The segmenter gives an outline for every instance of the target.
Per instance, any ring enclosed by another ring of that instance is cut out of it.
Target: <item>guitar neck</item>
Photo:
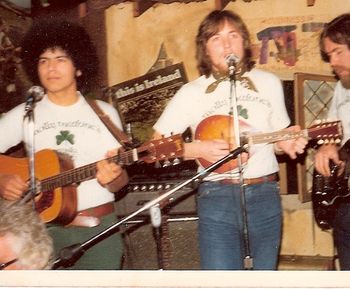
[[[40,191],[43,192],[51,191],[57,188],[66,186],[70,184],[79,184],[79,183],[90,179],[95,178],[97,171],[97,162],[95,162],[90,164],[73,169],[65,171],[63,173],[41,180],[40,185]],[[121,164],[129,165],[134,162],[137,157],[137,152],[135,155],[135,150],[130,150],[120,154],[106,159],[108,161],[109,161]]]
[[[183,155],[183,143],[181,135],[180,134],[169,137],[150,141],[145,143],[141,146],[124,152],[120,152],[118,155],[105,159],[108,161],[117,163],[120,165],[129,165],[138,161],[142,161],[152,163],[159,160],[165,160],[169,158],[175,158]],[[66,186],[70,184],[77,184],[90,179],[95,178],[97,170],[97,162],[80,167],[65,171],[60,174],[46,178],[40,182],[40,191],[43,192],[51,191],[57,188]]]
[[[272,143],[285,140],[294,139],[299,137],[303,137],[308,138],[308,132],[306,129],[298,132],[295,132],[284,130],[279,131],[271,133],[266,133],[255,135],[249,136],[247,137],[248,141],[248,144],[257,144],[268,143]]]

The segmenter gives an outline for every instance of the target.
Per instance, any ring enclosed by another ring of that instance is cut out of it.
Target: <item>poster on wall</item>
[[[124,127],[128,131],[130,129],[135,141],[142,143],[150,139],[152,132],[152,127],[161,114],[167,103],[181,86],[188,82],[183,63],[178,63],[146,74],[140,77],[136,78],[120,83],[108,88],[106,92],[110,100],[120,113]]]
[[[251,19],[250,23],[252,34],[253,51],[257,66],[258,67],[275,73],[283,79],[293,79],[294,72],[304,72],[320,74],[331,74],[329,65],[321,60],[319,48],[319,36],[325,23],[329,21],[329,15],[304,15],[297,16],[262,18]]]

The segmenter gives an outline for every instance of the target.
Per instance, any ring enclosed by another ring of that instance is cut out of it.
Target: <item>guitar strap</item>
[[[132,145],[127,135],[121,130],[112,122],[107,114],[105,114],[94,99],[86,99],[87,102],[111,133],[125,149],[128,148],[132,147]]]

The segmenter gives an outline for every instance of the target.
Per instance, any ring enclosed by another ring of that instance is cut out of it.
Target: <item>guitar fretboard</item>
[[[254,135],[244,137],[247,139],[248,144],[252,144],[271,143],[285,140],[294,139],[300,137],[308,138],[312,139],[316,139],[320,141],[325,141],[337,143],[341,140],[342,133],[342,129],[340,121],[335,121],[313,126],[313,127],[295,132],[287,130],[283,130],[271,133],[265,133]]]
[[[256,135],[254,135],[248,138],[254,144],[270,143],[280,141],[292,139],[300,137],[307,137],[307,130],[303,130],[298,132],[282,131],[272,133],[268,133]]]
[[[59,187],[62,187],[71,184],[78,184],[83,181],[91,179],[95,177],[97,170],[97,162],[95,162],[90,164],[73,169],[65,171],[63,173],[47,178],[41,182],[40,186],[40,191],[43,192],[51,191]],[[120,164],[124,164],[128,165],[134,162],[135,155],[133,151],[134,150],[130,150],[122,153],[119,155],[105,159],[108,161],[114,162]]]

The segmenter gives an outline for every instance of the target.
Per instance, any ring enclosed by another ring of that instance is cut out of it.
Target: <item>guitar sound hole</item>
[[[41,213],[42,212],[46,209],[50,208],[53,202],[54,196],[54,195],[53,191],[48,191],[44,193],[39,194],[41,195],[39,199],[39,200],[36,201],[36,208],[37,212]],[[45,194],[45,197],[42,197],[42,194]]]

